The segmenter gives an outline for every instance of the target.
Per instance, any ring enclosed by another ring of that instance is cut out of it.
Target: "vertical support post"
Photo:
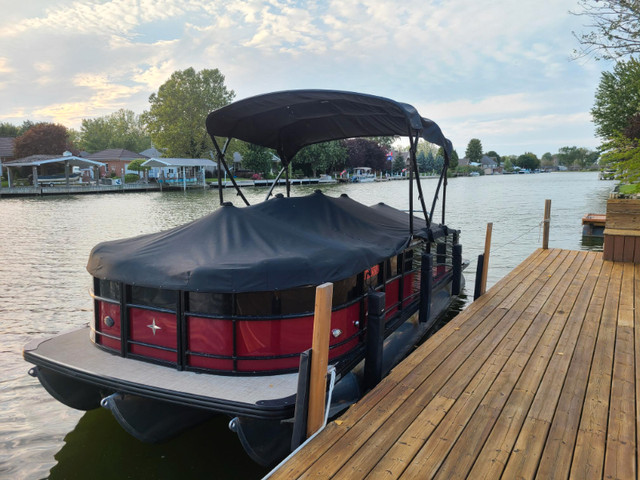
[[[66,188],[69,188],[69,177],[70,173],[69,168],[69,161],[65,159],[64,166],[65,180],[65,184]]]
[[[296,398],[294,414],[294,419],[293,432],[291,442],[291,452],[296,449],[306,440],[307,420],[309,403],[309,384],[312,350],[309,349],[301,354],[300,358]]]
[[[433,255],[429,253],[423,253],[421,259],[420,309],[419,318],[420,323],[424,323],[428,321],[431,311],[431,304],[433,284],[433,275],[432,271],[433,267]]]
[[[550,224],[551,200],[552,199],[546,199],[545,202],[544,220],[543,225],[543,242],[542,249],[548,249],[549,240]]]
[[[474,288],[474,301],[480,297],[482,293],[481,292],[482,288],[481,287],[482,280],[484,267],[484,254],[481,254],[478,256],[476,274]]]
[[[367,322],[366,345],[364,380],[364,389],[368,390],[376,386],[382,379],[383,350],[385,317],[385,293],[381,292],[371,292],[368,296],[368,317]]]
[[[326,283],[316,287],[316,292],[312,349],[311,368],[309,390],[309,409],[307,421],[307,438],[316,432],[322,425],[324,421],[325,407],[326,381],[327,374],[330,332],[333,283]]]
[[[461,291],[462,277],[462,245],[456,243],[452,247],[452,284],[451,291],[452,295],[459,295]]]
[[[33,166],[32,169],[33,186],[36,187],[38,187],[38,175],[37,166]]]
[[[11,172],[11,167],[8,167],[7,165],[7,170],[8,186],[9,188],[13,187],[13,178]]]
[[[485,241],[485,245],[483,257],[483,267],[481,281],[481,286],[480,295],[484,294],[486,291],[487,278],[489,262],[490,251],[492,231],[492,224],[491,222],[487,224]]]
[[[445,237],[445,241],[442,243],[436,243],[436,265],[442,265],[446,264],[446,252],[447,248],[446,239],[446,235]]]

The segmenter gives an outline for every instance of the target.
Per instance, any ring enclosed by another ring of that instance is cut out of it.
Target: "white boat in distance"
[[[367,167],[355,167],[351,179],[351,183],[360,183],[373,182],[375,179],[375,174],[371,172],[371,168]]]

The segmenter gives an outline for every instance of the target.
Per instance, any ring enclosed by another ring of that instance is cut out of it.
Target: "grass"
[[[637,184],[630,184],[620,185],[619,188],[619,192],[622,194],[633,194],[640,193],[640,184],[635,183]]]

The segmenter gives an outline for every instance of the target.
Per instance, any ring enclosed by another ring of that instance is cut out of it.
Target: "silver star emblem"
[[[152,322],[152,324],[146,326],[148,327],[152,330],[154,337],[156,333],[156,331],[161,329],[161,327],[157,326],[155,322],[155,319],[153,319]]]

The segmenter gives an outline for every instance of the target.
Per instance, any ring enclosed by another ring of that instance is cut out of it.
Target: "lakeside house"
[[[108,177],[114,175],[120,177],[128,173],[139,173],[136,171],[132,171],[128,170],[128,165],[134,160],[140,159],[143,160],[149,160],[148,156],[130,151],[125,149],[108,149],[91,154],[86,157],[88,159],[105,164],[105,166],[100,168],[100,175]]]
[[[14,146],[15,138],[11,137],[0,137],[0,178],[3,174],[3,169],[2,164],[6,162],[10,161],[14,159]]]

